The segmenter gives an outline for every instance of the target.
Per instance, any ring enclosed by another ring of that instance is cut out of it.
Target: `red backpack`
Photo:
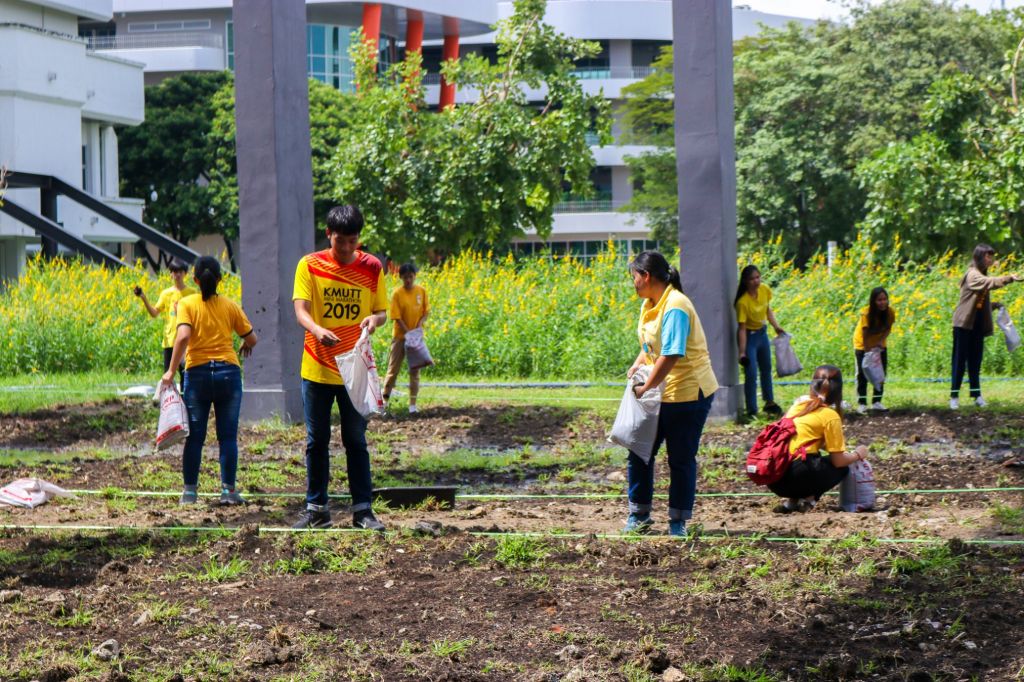
[[[796,453],[791,454],[789,448],[790,442],[796,434],[796,427],[792,418],[785,417],[765,426],[758,436],[747,455],[745,470],[749,478],[757,485],[771,485],[782,478],[794,458],[806,459],[806,446],[801,446]]]

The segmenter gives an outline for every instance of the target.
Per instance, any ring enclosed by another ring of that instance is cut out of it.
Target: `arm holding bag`
[[[629,379],[616,417],[608,437],[608,441],[622,446],[648,463],[653,453],[653,447],[656,439],[662,394],[662,386],[648,391],[639,399],[635,396],[634,387],[645,383],[651,372],[651,366],[643,366]]]

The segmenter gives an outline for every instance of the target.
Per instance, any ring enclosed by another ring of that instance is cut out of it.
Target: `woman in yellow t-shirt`
[[[767,487],[785,500],[774,510],[780,514],[799,510],[804,511],[812,509],[823,494],[840,483],[849,472],[848,466],[857,460],[866,460],[868,449],[861,445],[852,452],[846,452],[841,410],[843,381],[840,368],[830,365],[822,365],[815,369],[808,394],[798,399],[786,414],[796,425],[796,433],[791,440],[789,448],[793,458],[782,478]]]
[[[399,267],[399,275],[404,285],[392,294],[389,315],[394,322],[393,335],[390,349],[387,372],[383,389],[383,400],[387,403],[394,387],[405,356],[405,337],[406,333],[422,326],[429,315],[429,304],[426,290],[421,286],[415,284],[417,269],[413,263],[406,263]],[[419,368],[409,367],[409,413],[417,413],[417,399],[419,388]]]
[[[865,353],[876,348],[880,350],[883,371],[888,372],[886,342],[895,321],[895,312],[889,304],[889,298],[886,290],[882,287],[876,287],[870,292],[869,305],[862,310],[853,338],[855,352],[857,375],[858,412],[863,413],[867,410],[867,378],[863,371],[862,365]],[[884,384],[877,389],[873,388],[872,409],[880,411],[887,411],[882,402]]]
[[[183,452],[183,468],[184,490],[180,499],[180,504],[195,504],[198,500],[198,478],[211,405],[215,409],[217,439],[219,447],[221,478],[221,505],[241,504],[246,502],[236,490],[236,478],[238,454],[237,435],[242,392],[240,361],[234,349],[233,333],[242,338],[241,355],[247,358],[258,341],[252,325],[238,304],[216,293],[221,277],[220,263],[212,257],[204,256],[196,261],[194,278],[202,293],[185,297],[178,303],[177,332],[172,353],[172,363],[161,379],[160,390],[173,386],[174,369],[184,356],[186,366],[183,397],[188,411],[189,429]]]
[[[629,267],[637,295],[644,300],[637,329],[641,350],[627,374],[631,379],[642,366],[649,366],[651,372],[644,383],[633,386],[638,398],[648,391],[662,385],[662,394],[655,441],[651,452],[629,452],[627,464],[629,515],[624,531],[641,533],[650,527],[654,485],[655,457],[662,443],[666,444],[670,474],[668,509],[670,536],[685,536],[685,524],[692,516],[696,489],[697,467],[696,457],[702,432],[718,385],[712,369],[702,326],[690,299],[683,294],[678,271],[657,251],[645,251],[637,255]]]
[[[757,383],[759,374],[765,413],[774,415],[781,414],[781,408],[774,402],[772,376],[771,346],[767,333],[767,323],[771,324],[778,336],[785,333],[776,320],[770,304],[772,293],[768,286],[761,282],[761,273],[755,265],[748,265],[742,270],[736,296],[734,302],[738,323],[737,338],[740,364],[744,367],[744,394],[747,414],[752,417],[758,413],[757,396]]]

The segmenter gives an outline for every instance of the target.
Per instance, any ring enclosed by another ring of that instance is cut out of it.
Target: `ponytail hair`
[[[629,265],[629,271],[649,274],[652,278],[665,284],[673,287],[678,291],[683,292],[680,275],[678,269],[670,265],[667,260],[659,251],[643,251],[636,255]]]
[[[206,301],[217,294],[217,287],[221,279],[221,270],[220,263],[214,258],[210,256],[203,256],[196,260],[194,268],[195,277],[199,284],[202,296],[202,300]]]
[[[743,294],[747,292],[750,279],[756,274],[760,274],[759,270],[755,265],[751,264],[744,267],[740,274],[737,292],[734,301],[734,305],[739,302]]]
[[[804,409],[795,417],[802,417],[824,406],[832,408],[842,417],[842,395],[843,381],[841,371],[838,367],[831,365],[821,365],[815,369],[810,386],[809,399],[805,404]]]

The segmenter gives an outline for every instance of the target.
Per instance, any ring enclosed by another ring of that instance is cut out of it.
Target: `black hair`
[[[980,242],[975,248],[973,254],[973,262],[976,268],[983,274],[987,274],[987,268],[984,263],[984,257],[987,255],[995,255],[995,249],[991,246]]]
[[[418,271],[415,265],[411,262],[403,263],[399,268],[399,276],[402,277],[406,276],[408,274],[416,274]]]
[[[755,273],[760,274],[759,270],[756,266],[751,264],[744,267],[741,272],[737,292],[734,301],[734,305],[738,303],[743,294],[747,292],[748,288],[748,283]]]
[[[810,386],[809,399],[804,408],[796,417],[802,417],[824,406],[832,407],[842,418],[842,396],[843,382],[841,370],[833,365],[821,365],[815,369]]]
[[[356,235],[360,234],[364,226],[364,219],[361,213],[357,207],[349,204],[334,207],[329,210],[326,217],[326,230],[329,232],[336,232],[348,236]]]
[[[883,293],[888,299],[888,293],[884,287],[876,287],[870,292],[867,320],[869,333],[874,334],[883,333],[889,326],[889,314],[888,310],[882,311],[877,308],[877,300]]]
[[[683,291],[678,270],[669,264],[666,258],[660,253],[656,251],[643,251],[636,255],[629,265],[629,271],[649,274],[652,278],[665,284],[670,285],[679,291]]]
[[[214,258],[210,256],[203,256],[196,260],[194,268],[195,278],[198,280],[202,296],[202,300],[206,301],[217,294],[217,287],[221,279],[221,267],[219,262]]]
[[[168,265],[168,269],[173,272],[176,271],[183,272],[187,272],[188,268],[188,264],[182,260],[178,258],[173,258]]]

